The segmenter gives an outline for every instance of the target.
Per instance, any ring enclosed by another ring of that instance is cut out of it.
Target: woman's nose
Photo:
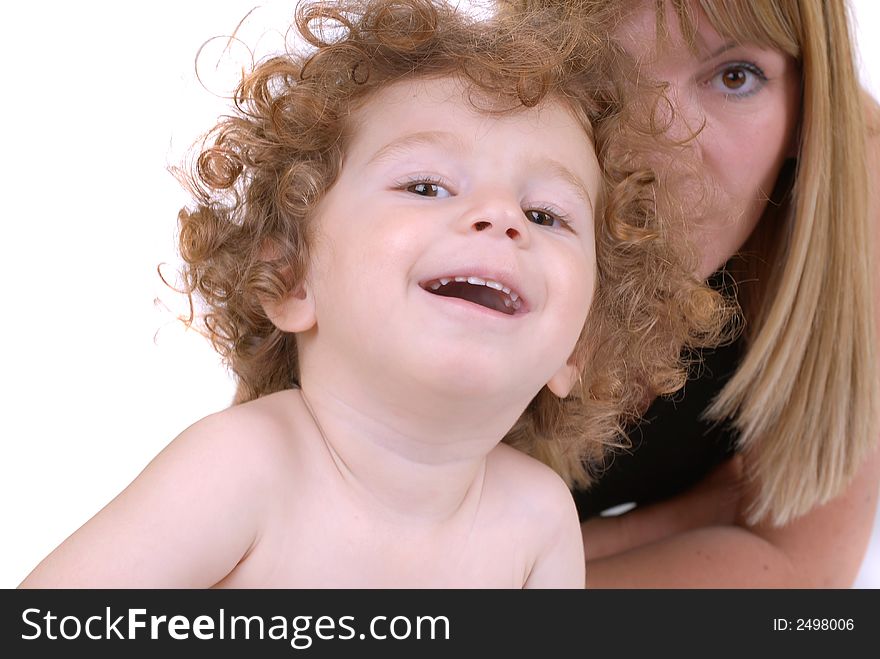
[[[667,104],[661,114],[667,128],[666,136],[682,144],[693,143],[699,144],[699,138],[706,128],[707,118],[704,110],[698,99],[693,94],[686,91],[676,91],[671,94]]]

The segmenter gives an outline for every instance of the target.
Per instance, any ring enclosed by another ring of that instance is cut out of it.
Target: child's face
[[[401,81],[375,94],[353,117],[351,140],[337,181],[323,199],[316,214],[317,236],[308,284],[315,308],[315,336],[346,369],[363,368],[377,383],[396,378],[414,385],[420,381],[444,393],[519,396],[526,402],[566,365],[583,327],[593,295],[595,280],[594,205],[600,193],[600,172],[593,147],[581,125],[562,104],[549,100],[538,107],[496,116],[478,112],[468,103],[466,89],[454,78]]]

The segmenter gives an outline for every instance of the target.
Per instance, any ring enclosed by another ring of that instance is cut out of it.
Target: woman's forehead
[[[653,47],[661,52],[685,48],[695,53],[710,54],[724,42],[755,45],[784,52],[797,58],[799,52],[798,33],[799,14],[796,8],[785,0],[765,0],[761,2],[747,2],[740,0],[687,0],[681,3],[670,0],[637,0],[628,3],[629,10],[625,15],[619,31],[620,36],[638,37],[642,50]],[[631,31],[630,35],[622,34]]]

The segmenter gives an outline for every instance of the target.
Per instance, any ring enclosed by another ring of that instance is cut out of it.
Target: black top
[[[617,451],[609,460],[609,465],[588,491],[574,491],[574,495],[581,521],[611,507],[632,502],[642,505],[668,498],[688,489],[734,452],[735,434],[728,424],[713,424],[703,419],[701,415],[735,370],[739,359],[741,340],[731,345],[704,352],[700,377],[688,381],[683,390],[671,397],[657,399],[645,414],[644,419],[630,434],[631,449]]]

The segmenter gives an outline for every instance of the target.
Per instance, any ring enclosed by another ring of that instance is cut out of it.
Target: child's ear
[[[571,359],[566,363],[550,378],[546,385],[550,391],[560,398],[564,398],[568,396],[578,379],[579,375],[579,369]]]
[[[314,297],[308,285],[304,283],[281,300],[272,302],[263,301],[262,305],[268,317],[276,327],[283,331],[291,333],[305,332],[315,326],[316,320]]]

